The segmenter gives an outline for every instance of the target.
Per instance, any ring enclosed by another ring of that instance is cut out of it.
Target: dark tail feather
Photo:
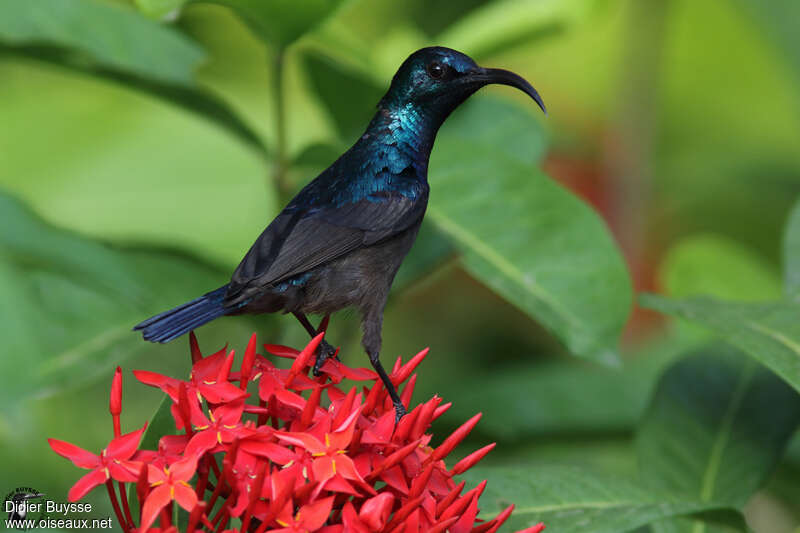
[[[228,286],[225,285],[196,299],[150,318],[136,325],[133,329],[142,331],[144,340],[153,342],[166,343],[217,318],[226,314],[227,309],[222,305]]]

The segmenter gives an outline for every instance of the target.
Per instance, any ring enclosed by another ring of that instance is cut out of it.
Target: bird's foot
[[[407,412],[405,406],[401,403],[403,402],[393,402],[396,414],[396,423],[399,422],[401,418],[407,414]]]
[[[339,358],[336,355],[336,348],[335,348],[323,339],[318,346],[315,363],[313,369],[314,376],[319,377],[321,374],[321,369],[327,359],[335,357],[338,362]]]

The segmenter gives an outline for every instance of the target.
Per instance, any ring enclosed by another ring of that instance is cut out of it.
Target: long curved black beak
[[[469,81],[479,84],[481,86],[491,84],[502,84],[514,87],[524,92],[528,95],[535,101],[545,114],[547,114],[546,108],[544,103],[536,89],[525,79],[513,72],[503,69],[483,68],[479,68],[468,75]]]

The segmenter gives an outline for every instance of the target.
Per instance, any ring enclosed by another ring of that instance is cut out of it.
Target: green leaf
[[[486,57],[518,45],[530,43],[540,38],[560,33],[570,26],[586,17],[591,10],[593,2],[584,0],[501,0],[487,3],[459,19],[437,37],[437,41],[457,49],[468,51],[475,58]]]
[[[216,123],[262,153],[266,151],[261,139],[248,124],[237,116],[224,101],[198,87],[194,78],[195,71],[205,58],[203,49],[176,30],[148,19],[129,9],[93,0],[55,0],[46,2],[23,2],[7,0],[0,2],[0,51],[61,66],[108,81],[125,85],[198,114]]]
[[[754,19],[759,21],[764,27],[764,33],[774,44],[778,46],[795,69],[800,73],[800,43],[794,22],[800,19],[800,4],[792,0],[773,0],[769,2],[763,2],[756,0],[738,0],[738,2]]]
[[[200,47],[178,32],[149,20],[130,9],[94,0],[49,0],[45,2],[34,2],[6,0],[0,3],[0,40],[15,45],[51,45],[84,53],[99,65],[116,70],[135,74],[144,78],[186,86],[193,86],[193,73],[204,58],[204,52]]]
[[[534,167],[544,151],[544,139],[541,130],[527,113],[510,104],[479,98],[454,115],[444,126],[434,149],[430,166],[431,200],[427,217],[454,240],[463,253],[463,264],[470,273],[557,335],[573,353],[608,363],[616,362],[618,338],[629,312],[632,297],[630,281],[622,258],[600,217],[590,208]]]
[[[640,305],[668,314],[679,317],[711,329],[726,341],[738,347],[773,371],[800,392],[800,322],[797,318],[800,314],[800,304],[789,302],[747,303],[731,303],[708,298],[696,298],[680,300],[673,300],[650,294],[645,294],[640,297]]]
[[[713,511],[698,513],[685,517],[672,518],[657,522],[651,525],[651,533],[681,533],[685,532],[698,533],[753,533],[741,512],[730,510],[725,511]]]
[[[675,356],[669,351],[663,350],[626,363],[623,368],[610,368],[570,363],[551,363],[539,365],[523,364],[503,366],[470,378],[443,381],[437,384],[436,390],[442,397],[454,400],[454,404],[445,415],[447,420],[464,420],[479,410],[485,414],[477,430],[493,439],[503,441],[523,441],[533,435],[571,434],[597,432],[609,433],[630,431],[643,413],[658,376],[663,368]],[[465,394],[464,391],[481,391],[476,394]]]
[[[789,439],[800,422],[800,396],[777,377],[737,350],[721,345],[704,348],[676,363],[663,376],[649,408],[637,433],[637,453],[643,482],[649,486],[707,502],[715,501],[739,508],[762,486],[780,459]],[[673,525],[677,531],[696,531],[689,520]]]
[[[147,428],[142,438],[139,449],[158,450],[159,441],[162,436],[169,435],[176,435],[177,431],[171,409],[173,403],[170,397],[165,395],[165,396],[148,422]]]
[[[343,0],[306,0],[299,2],[288,0],[208,0],[231,8],[249,25],[256,35],[264,41],[279,48],[284,48],[312,29],[333,13]]]
[[[383,95],[386,89],[364,74],[337,61],[325,54],[310,49],[303,52],[303,61],[310,83],[319,99],[325,106],[337,130],[340,139],[348,144],[362,134],[375,111],[374,107],[365,103],[377,103]]]
[[[589,530],[593,533],[617,533],[629,531],[665,518],[721,508],[721,505],[680,498],[642,487],[624,478],[571,467],[541,466],[529,467],[518,466],[506,468],[475,467],[463,475],[469,485],[474,485],[484,479],[489,480],[486,489],[480,500],[483,518],[492,517],[512,503],[516,506],[507,526],[512,531],[544,522],[548,530],[556,532],[567,532]]]
[[[113,367],[129,357],[150,350],[162,353],[175,352],[175,345],[163,346],[144,342],[139,334],[131,331],[133,325],[153,314],[184,302],[225,282],[226,275],[193,259],[160,252],[123,251],[114,249],[45,224],[18,202],[0,193],[0,222],[5,230],[0,235],[0,287],[6,297],[0,307],[0,333],[6,349],[12,349],[14,356],[0,359],[0,399],[7,408],[5,415],[18,414],[19,402],[28,398],[47,395],[108,375]],[[243,338],[253,325],[249,320],[206,327],[203,336],[212,335],[216,342],[221,338],[212,332],[235,329]],[[26,372],[19,372],[19,361],[25,361]],[[188,359],[186,348],[181,345],[180,352]]]
[[[276,210],[274,191],[266,186],[267,163],[251,150],[198,117],[129,90],[48,66],[15,61],[0,61],[0,109],[3,119],[20,127],[0,129],[3,163],[0,167],[0,187],[12,191],[52,224],[116,243],[146,243],[179,249],[233,269]],[[22,123],[48,123],[47,129],[21,127]],[[48,98],[53,86],[59,86],[59,99]],[[47,146],[48,157],[41,157],[42,146]]]
[[[170,15],[180,9],[186,2],[186,0],[134,0],[134,2],[141,12],[150,17],[160,19]]]
[[[784,269],[785,293],[788,298],[800,299],[800,202],[797,202],[791,212],[785,229],[783,245]]]
[[[682,239],[669,250],[659,269],[662,286],[670,296],[678,298],[703,295],[727,299],[755,301],[777,298],[781,296],[781,285],[777,274],[771,264],[753,250],[725,236],[712,234],[701,234]]]

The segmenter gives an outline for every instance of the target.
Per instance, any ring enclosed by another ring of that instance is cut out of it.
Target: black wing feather
[[[234,273],[225,305],[232,305],[243,299],[254,289],[277,283],[330,261],[362,247],[374,244],[408,229],[423,216],[426,208],[428,191],[426,186],[422,193],[413,199],[398,193],[385,193],[337,207],[310,210],[304,213],[284,211],[268,226],[255,242]]]

